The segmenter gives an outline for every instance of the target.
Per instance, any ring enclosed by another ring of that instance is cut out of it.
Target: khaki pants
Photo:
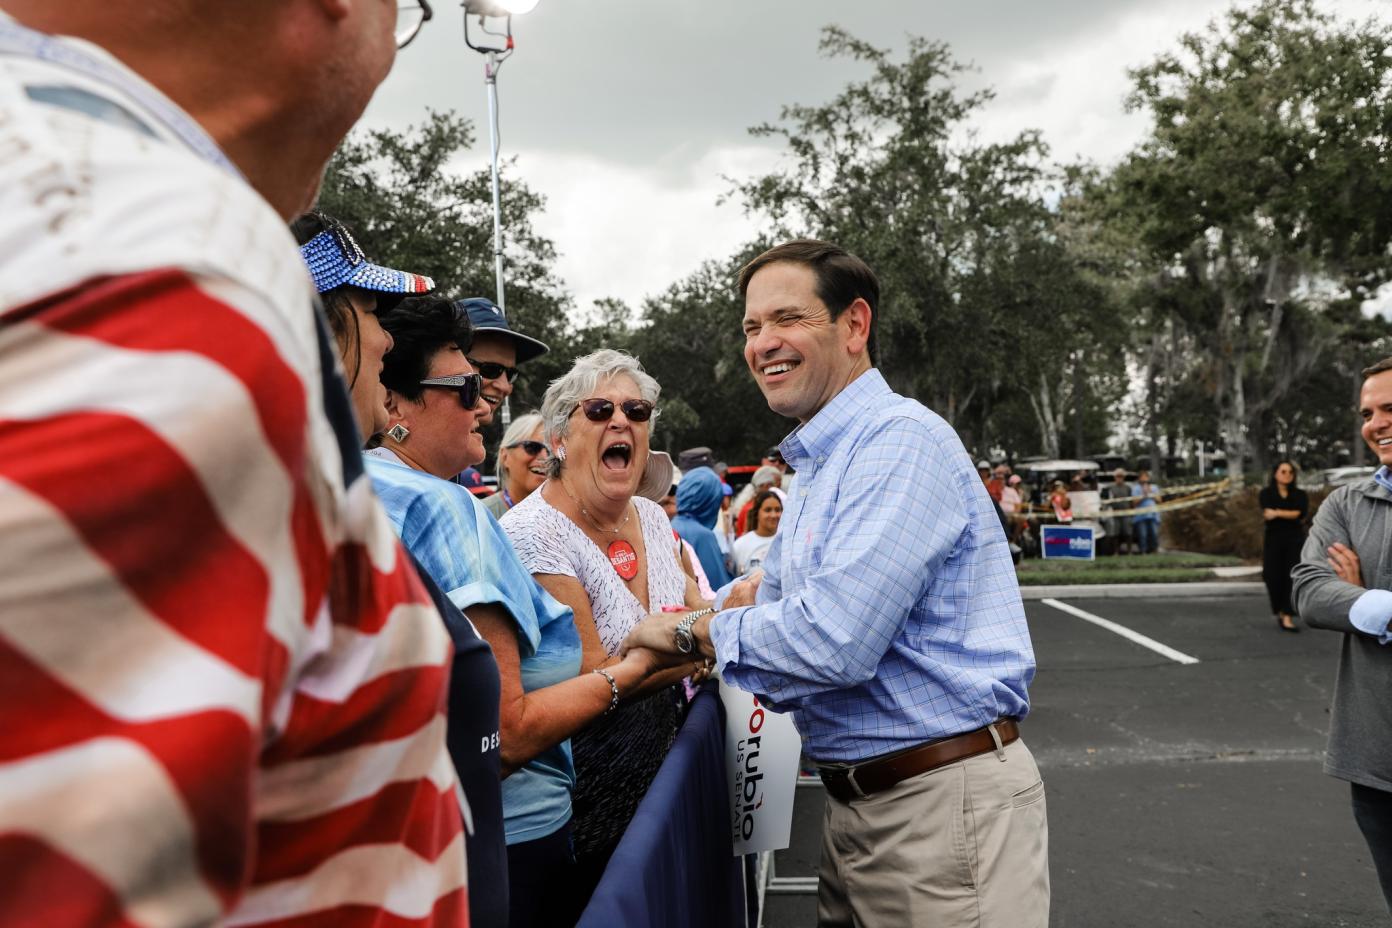
[[[1004,761],[993,751],[905,780],[889,790],[846,803],[827,797],[819,880],[818,924],[823,928],[1048,928],[1050,895],[1047,853],[1047,823],[1044,787],[1031,753],[1020,739],[1004,748]]]

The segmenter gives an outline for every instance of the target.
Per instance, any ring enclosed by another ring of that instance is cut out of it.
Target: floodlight
[[[464,11],[464,38],[467,46],[485,56],[485,85],[488,103],[491,157],[491,175],[494,221],[494,255],[496,282],[496,306],[506,317],[504,259],[499,169],[499,147],[497,75],[502,63],[516,51],[511,29],[511,15],[528,13],[537,6],[538,0],[462,0]],[[489,45],[486,38],[477,43],[471,37],[469,19],[476,15],[478,31],[499,41]],[[505,397],[501,411],[501,420],[506,427],[511,421],[510,405]],[[489,30],[487,21],[491,18],[504,20],[504,30],[500,32]]]
[[[538,0],[464,0],[463,4],[466,15],[476,15],[492,17],[506,17],[512,15],[521,15],[530,12],[537,6]]]

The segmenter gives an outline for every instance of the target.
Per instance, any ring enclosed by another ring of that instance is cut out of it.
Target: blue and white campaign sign
[[[1065,558],[1091,560],[1095,559],[1095,541],[1093,526],[1043,525],[1041,529],[1041,539],[1042,555],[1044,559]]]

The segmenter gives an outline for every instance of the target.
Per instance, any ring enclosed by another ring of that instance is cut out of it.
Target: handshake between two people
[[[709,676],[714,666],[715,651],[709,628],[714,609],[683,609],[651,613],[631,630],[620,649],[620,656],[625,658],[633,651],[647,651],[664,667],[693,666],[692,683],[700,683]],[[747,577],[734,581],[723,601],[721,611],[754,604],[763,573],[757,570]],[[691,620],[692,613],[699,613],[695,619]]]

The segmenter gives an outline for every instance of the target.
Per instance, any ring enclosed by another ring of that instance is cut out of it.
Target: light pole
[[[494,256],[496,287],[496,305],[506,319],[504,259],[499,166],[500,136],[498,122],[497,74],[502,64],[515,50],[511,29],[511,17],[529,12],[537,5],[538,0],[463,0],[464,14],[464,40],[469,47],[485,56],[485,85],[488,104],[491,160],[491,182],[494,228]],[[476,16],[478,32],[502,41],[500,45],[478,44],[471,38],[469,22],[471,16]],[[501,411],[501,420],[505,428],[511,423],[510,405],[505,398]],[[504,31],[489,30],[487,23],[488,18],[504,20]]]

